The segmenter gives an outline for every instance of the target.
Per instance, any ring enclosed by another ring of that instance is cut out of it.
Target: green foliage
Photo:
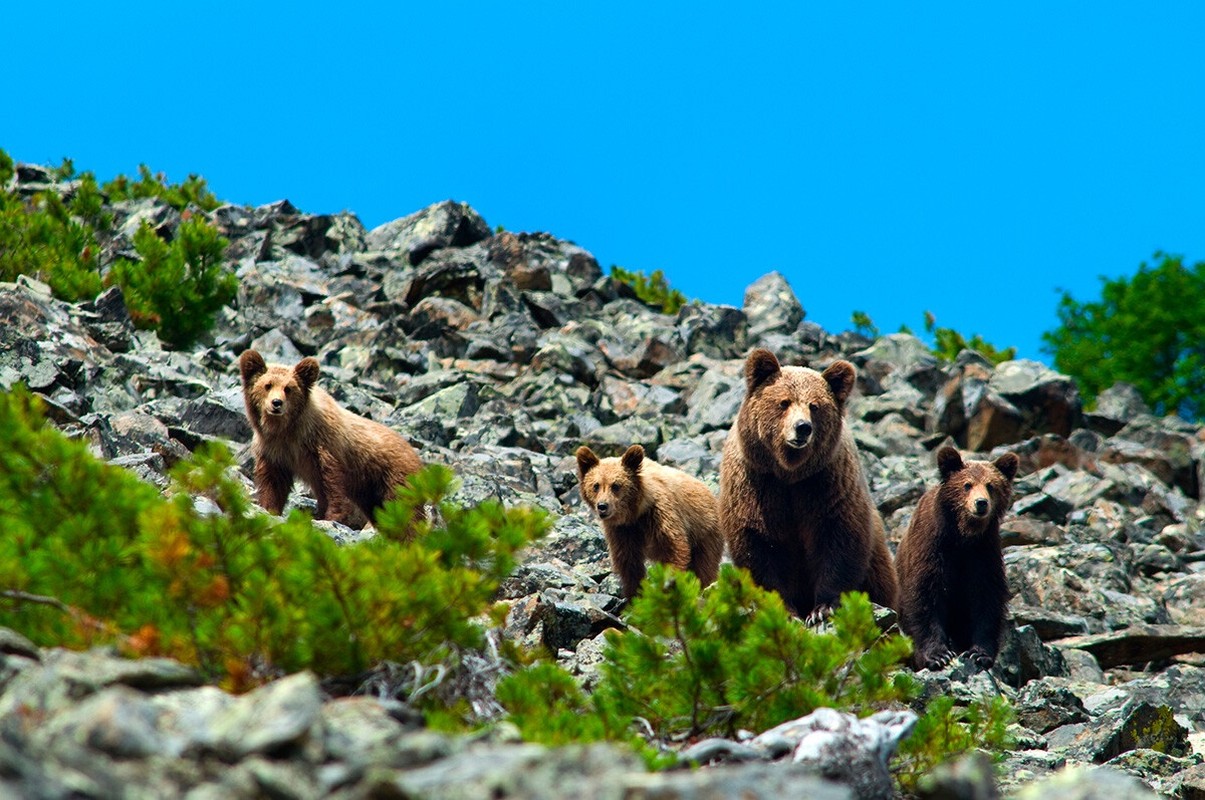
[[[609,729],[608,722],[613,722],[594,712],[589,699],[568,672],[554,664],[541,663],[517,672],[500,681],[497,687],[496,698],[507,711],[510,719],[519,729],[524,738],[553,746],[624,738],[627,727],[621,724]]]
[[[1159,414],[1177,413],[1188,419],[1201,419],[1205,411],[1205,261],[1186,266],[1182,257],[1156,252],[1154,267],[1143,262],[1135,275],[1112,280],[1102,277],[1100,300],[1080,303],[1064,291],[1058,307],[1060,326],[1042,336],[1058,370],[1075,377],[1087,401],[1092,402],[1098,394],[1120,380],[1134,385],[1147,403]]]
[[[609,631],[598,685],[590,697],[580,690],[570,675],[554,665],[542,664],[523,669],[499,683],[497,697],[525,738],[550,744],[606,740],[627,741],[649,758],[658,752],[638,732],[662,742],[714,735],[733,736],[738,729],[761,731],[827,706],[864,715],[915,697],[917,682],[899,665],[912,651],[908,638],[879,631],[865,593],[847,593],[824,631],[813,630],[787,612],[779,595],[756,586],[745,571],[724,565],[717,582],[703,593],[694,575],[654,564],[627,614],[628,631]],[[948,697],[930,703],[902,754],[898,772],[905,785],[940,762],[974,747],[999,748],[1007,741],[1003,731],[1010,717],[1004,700],[957,709]]]
[[[147,165],[141,164],[139,168],[139,180],[131,181],[126,175],[120,175],[104,185],[104,192],[115,202],[120,200],[154,198],[161,200],[179,211],[184,211],[190,204],[206,212],[214,210],[221,204],[208,188],[205,179],[195,174],[190,174],[184,182],[179,184],[168,184],[164,172],[153,174]]]
[[[141,257],[141,262],[119,261],[113,265],[110,278],[122,287],[131,317],[138,326],[156,329],[165,343],[178,348],[190,345],[212,327],[215,313],[234,298],[237,292],[237,278],[222,264],[227,241],[202,218],[186,215],[171,243],[163,241],[151,226],[144,222],[134,237],[135,248]]]
[[[94,181],[84,186],[68,206],[55,193],[43,192],[29,199],[23,199],[14,192],[0,191],[0,254],[0,280],[12,281],[22,274],[33,276],[48,283],[56,295],[70,301],[89,300],[101,290],[98,258],[99,250],[92,226],[73,213],[87,214],[100,221],[100,213],[91,190],[95,185]]]
[[[679,290],[671,289],[662,271],[656,269],[649,277],[640,271],[629,271],[613,264],[611,271],[612,278],[633,288],[637,296],[642,302],[667,314],[675,314],[689,301]]]
[[[1007,728],[1014,718],[1012,708],[1002,696],[963,707],[956,706],[952,697],[940,695],[930,702],[908,738],[902,741],[894,771],[902,787],[910,794],[917,786],[919,778],[932,770],[934,766],[954,756],[977,749],[993,753],[998,757],[1014,744]]]
[[[352,675],[383,660],[454,665],[458,652],[482,645],[484,621],[498,619],[503,610],[492,603],[498,585],[512,569],[516,551],[547,530],[544,512],[489,503],[466,509],[445,500],[453,482],[450,471],[434,465],[415,477],[407,497],[388,503],[375,539],[356,546],[338,546],[298,512],[282,522],[255,511],[240,484],[227,477],[234,464],[226,448],[204,449],[172,471],[178,493],[168,501],[131,474],[95,460],[83,444],[66,439],[43,420],[37,399],[20,387],[0,399],[0,528],[0,625],[20,631],[39,644],[84,647],[111,642],[130,655],[166,655],[194,665],[229,688],[244,689],[283,672],[310,669],[322,675]],[[412,540],[396,526],[410,524],[415,502],[436,504],[445,523]],[[193,495],[208,496],[221,511],[207,516],[193,509]]]
[[[4,188],[13,177],[15,173],[15,166],[14,162],[7,152],[0,148],[0,189]]]
[[[821,634],[801,624],[786,609],[779,595],[756,586],[745,571],[726,566],[713,589],[702,595],[696,576],[659,566],[651,570],[630,610],[628,621],[635,631],[609,633],[602,680],[595,694],[596,702],[610,714],[624,718],[644,718],[656,729],[696,735],[706,733],[734,735],[738,728],[764,729],[824,706],[870,711],[875,704],[904,697],[909,686],[886,678],[886,668],[906,657],[912,649],[903,637],[882,635],[875,623],[868,598],[862,594],[849,595],[832,618],[833,633]]]
[[[200,178],[192,176],[181,185],[170,185],[143,166],[140,180],[132,183],[122,175],[105,185],[104,194],[90,171],[78,174],[69,158],[51,172],[59,183],[73,180],[75,184],[25,198],[6,186],[14,174],[13,160],[0,149],[0,280],[11,281],[24,273],[46,282],[57,297],[74,302],[94,298],[105,282],[121,284],[132,319],[142,327],[155,328],[166,343],[176,347],[188,346],[212,326],[215,312],[233,299],[238,288],[235,276],[222,265],[226,243],[217,230],[186,209],[191,205],[209,210],[219,205]],[[148,225],[139,230],[133,241],[141,262],[117,261],[104,278],[97,235],[111,230],[113,222],[105,207],[105,192],[112,200],[141,197],[155,197],[183,210],[183,220],[170,244],[162,241]]]
[[[868,314],[862,311],[853,311],[851,315],[851,321],[854,326],[855,332],[862,336],[872,339],[877,339],[879,335],[879,330]]]
[[[936,326],[936,318],[931,312],[925,311],[925,331],[934,337],[933,353],[944,360],[952,362],[963,349],[975,350],[996,365],[1014,359],[1016,355],[1016,347],[998,348],[985,340],[979,334],[975,334],[968,340],[960,333],[952,329]]]

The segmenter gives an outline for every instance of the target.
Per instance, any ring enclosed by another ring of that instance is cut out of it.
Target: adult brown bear
[[[845,404],[855,386],[856,372],[853,364],[839,359],[821,373],[805,367],[781,366],[774,354],[762,348],[751,352],[745,366],[747,394],[725,443],[721,467],[720,518],[733,563],[748,569],[756,583],[778,592],[792,611],[813,621],[830,612],[845,591],[866,591],[874,603],[895,608],[897,591],[896,578],[881,519],[872,502],[851,433],[844,421]]]

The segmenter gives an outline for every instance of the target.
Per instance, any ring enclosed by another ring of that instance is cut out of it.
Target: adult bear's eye
[[[972,483],[968,482],[967,481],[964,485],[964,490],[966,491],[970,491],[972,487]]]
[[[780,401],[779,405],[780,409],[785,410],[789,408],[792,402],[788,399],[783,399],[785,400]]]

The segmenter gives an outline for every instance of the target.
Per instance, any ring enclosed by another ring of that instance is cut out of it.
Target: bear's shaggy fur
[[[896,578],[881,519],[873,505],[851,433],[844,421],[845,404],[855,385],[856,369],[848,361],[835,361],[822,373],[805,367],[781,366],[773,353],[762,348],[752,351],[745,364],[747,394],[725,443],[721,465],[720,518],[733,563],[748,569],[757,584],[780,593],[791,612],[815,622],[833,609],[842,593],[854,590],[866,591],[874,603],[895,608],[897,592]]]
[[[401,435],[381,424],[359,416],[340,407],[326,391],[316,385],[321,368],[315,358],[304,358],[293,367],[266,364],[262,356],[253,349],[241,354],[239,362],[247,414],[254,432],[255,480],[258,503],[273,514],[281,514],[296,476],[310,486],[317,504],[315,519],[330,519],[359,528],[364,518],[373,519],[376,509],[393,496],[397,486],[422,466],[416,451]]]
[[[983,668],[990,668],[995,661],[1008,598],[1008,590],[1000,543],[999,523],[1012,502],[1012,483],[1020,463],[1017,455],[1009,452],[993,461],[964,461],[956,449],[944,446],[937,454],[941,482],[923,495],[897,551],[896,564],[901,593],[900,604],[900,628],[914,640],[914,667],[936,669],[944,667],[957,653],[964,653]]]
[[[646,573],[645,558],[693,572],[704,587],[715,581],[723,551],[723,538],[720,532],[716,499],[705,484],[681,471],[647,459],[641,445],[631,445],[621,457],[599,458],[589,447],[583,446],[576,451],[581,495],[601,521],[613,569],[620,579],[625,597],[635,596]]]

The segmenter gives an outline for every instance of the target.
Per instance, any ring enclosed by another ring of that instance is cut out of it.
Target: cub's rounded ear
[[[964,463],[958,450],[952,447],[947,446],[941,448],[937,454],[937,461],[941,477],[943,481],[953,474],[963,469]]]
[[[587,446],[583,445],[576,450],[576,457],[578,470],[579,480],[584,480],[585,475],[592,469],[600,463],[598,456]]]
[[[1016,453],[1009,452],[1002,455],[993,462],[995,467],[1010,481],[1014,479],[1018,470],[1020,460]]]
[[[627,449],[621,458],[621,462],[624,468],[629,472],[636,472],[640,468],[645,456],[645,452],[642,446],[638,444],[634,444]]]
[[[751,352],[747,359],[745,366],[745,373],[748,393],[756,388],[778,375],[782,369],[775,355],[769,349],[759,348]]]
[[[852,392],[856,382],[856,370],[853,364],[844,360],[837,360],[825,369],[822,376],[828,384],[838,404],[844,404]]]
[[[255,381],[260,375],[267,371],[267,366],[262,356],[256,350],[247,350],[240,355],[239,362],[239,367],[243,385],[249,385]]]
[[[295,376],[302,387],[307,390],[315,384],[320,374],[320,366],[318,361],[312,357],[306,357],[296,364],[293,371]]]

